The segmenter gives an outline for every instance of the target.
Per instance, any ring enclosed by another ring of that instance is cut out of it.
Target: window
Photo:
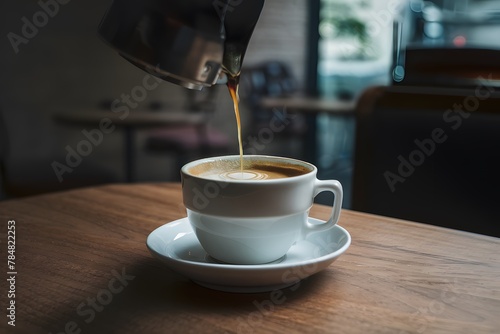
[[[368,85],[387,84],[389,80],[390,67],[392,62],[392,30],[394,18],[401,9],[402,2],[398,0],[356,0],[352,1],[338,0],[320,0],[317,81],[318,92],[325,97],[344,99],[355,99]]]

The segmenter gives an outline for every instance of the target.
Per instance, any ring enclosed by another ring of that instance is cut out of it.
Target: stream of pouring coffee
[[[228,74],[228,79],[227,84],[234,106],[234,110],[236,118],[237,123],[238,137],[239,148],[240,160],[240,169],[243,173],[243,148],[242,144],[241,125],[241,121],[239,109],[239,96],[238,92],[240,75],[239,74],[234,76]]]
[[[227,84],[233,103],[237,124],[240,160],[240,169],[242,173],[244,168],[243,159],[243,149],[241,129],[241,122],[239,108],[239,96],[238,91],[242,64],[244,55],[250,39],[250,37],[264,4],[264,0],[241,0],[237,1],[229,0],[224,0],[224,5],[221,17],[221,36],[224,40],[224,51],[222,65],[222,70],[225,72],[228,79]]]

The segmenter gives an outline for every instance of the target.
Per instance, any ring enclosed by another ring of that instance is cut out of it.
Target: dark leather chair
[[[472,88],[446,88],[411,86],[376,87],[368,90],[360,98],[356,112],[357,121],[356,144],[352,209],[500,237],[500,212],[498,208],[500,183],[500,92],[492,86],[479,85]]]

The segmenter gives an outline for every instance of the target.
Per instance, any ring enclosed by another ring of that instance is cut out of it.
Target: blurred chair
[[[500,94],[496,88],[482,84],[472,88],[446,88],[409,86],[377,87],[369,89],[360,98],[356,112],[357,120],[355,161],[352,208],[356,210],[421,222],[500,237],[500,211],[498,207],[500,183]]]
[[[218,92],[217,87],[211,87],[201,91],[185,90],[186,94],[186,105],[183,112],[190,113],[200,113],[206,118],[204,122],[166,128],[152,131],[147,137],[145,145],[145,149],[150,152],[159,153],[171,153],[175,155],[177,172],[188,161],[208,156],[223,155],[228,153],[231,147],[229,138],[226,134],[210,125],[210,121],[216,109],[216,97]],[[171,179],[178,180],[180,176],[176,173]]]
[[[271,120],[275,117],[272,111],[261,106],[262,99],[276,97],[289,97],[298,93],[298,84],[289,66],[283,62],[279,61],[268,61],[257,65],[244,67],[241,74],[240,91],[241,99],[250,107],[252,114],[252,124],[249,129],[256,135],[261,128],[269,128]],[[286,136],[291,136],[302,135],[306,130],[305,120],[303,115],[299,114],[295,114],[292,121],[279,135]],[[288,114],[291,111],[287,110]]]
[[[104,168],[97,166],[87,159],[83,159],[82,163],[78,166],[70,173],[65,173],[63,181],[59,181],[52,167],[52,162],[57,161],[64,163],[65,157],[54,154],[44,157],[35,156],[35,151],[31,157],[25,158],[20,158],[12,154],[9,137],[9,128],[8,123],[0,107],[0,199],[29,196],[58,191],[109,183],[117,182],[118,180],[113,172]]]

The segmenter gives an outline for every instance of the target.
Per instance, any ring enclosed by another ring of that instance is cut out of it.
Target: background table
[[[203,288],[172,272],[149,254],[145,244],[147,235],[156,228],[168,222],[185,216],[179,184],[137,184],[104,186],[10,201],[0,202],[0,244],[2,257],[5,261],[0,286],[3,314],[0,329],[2,333],[115,333],[422,333],[498,333],[500,326],[500,239],[344,210],[339,221],[352,235],[352,244],[345,254],[325,270],[292,287],[281,290],[278,298],[270,293],[252,294],[231,294]],[[7,325],[6,310],[6,237],[8,220],[15,220],[16,242],[16,329]],[[313,217],[324,219],[329,216],[329,207],[315,205],[310,212]]]
[[[279,108],[285,106],[288,108],[295,110],[299,110],[306,113],[327,113],[339,115],[342,114],[353,114],[356,105],[356,101],[344,101],[319,97],[303,96],[291,96],[289,97],[269,97],[263,98],[260,102],[261,106],[265,108]]]
[[[121,114],[103,110],[74,110],[73,112],[61,111],[56,112],[53,117],[55,121],[71,125],[84,126],[92,126],[99,129],[100,122],[104,119],[109,119],[111,126],[121,127],[124,131],[124,163],[127,182],[133,182],[135,174],[135,134],[135,130],[142,128],[170,127],[190,124],[193,125],[199,125],[206,121],[206,116],[201,113],[175,112],[174,111],[164,112],[140,111],[131,111],[127,114]]]
[[[260,105],[264,108],[270,109],[279,108],[286,108],[286,110],[299,112],[305,115],[307,126],[307,130],[303,137],[303,159],[312,163],[318,166],[318,136],[318,114],[334,115],[336,117],[355,117],[356,100],[345,101],[311,96],[290,96],[288,97],[267,97],[260,100]]]

